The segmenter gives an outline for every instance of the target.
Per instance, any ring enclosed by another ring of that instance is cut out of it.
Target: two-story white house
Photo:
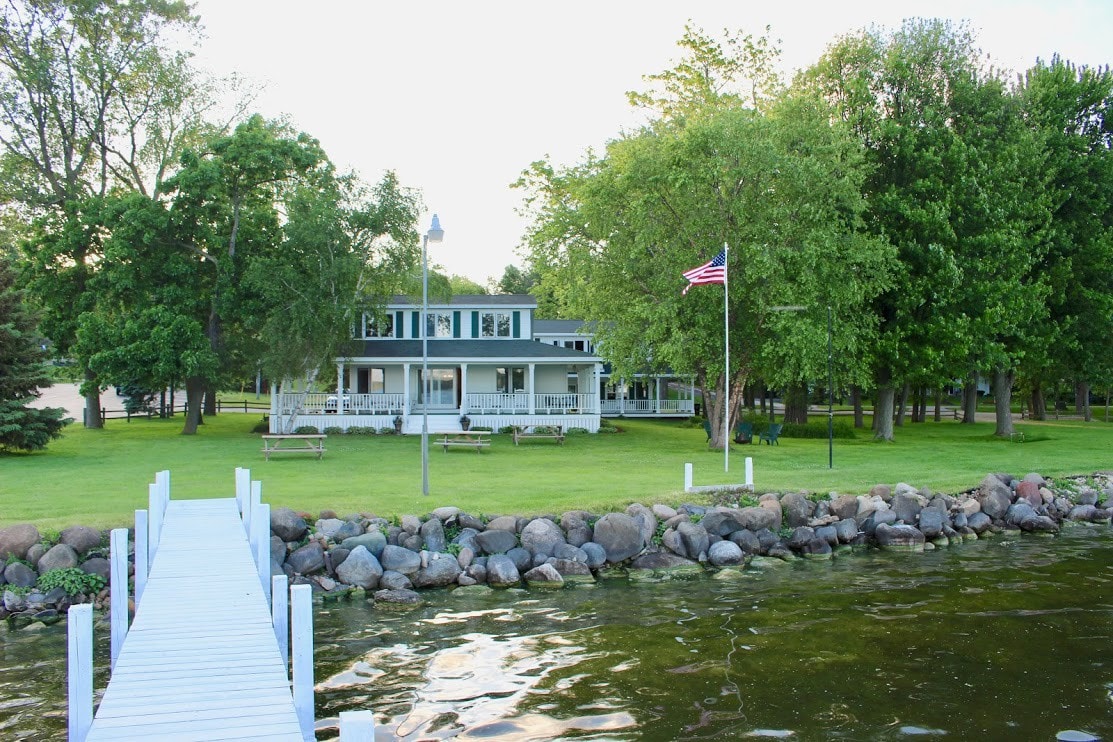
[[[557,425],[597,432],[602,415],[683,416],[692,415],[694,394],[691,383],[669,378],[637,378],[628,384],[611,380],[608,370],[580,321],[535,319],[536,301],[531,295],[458,295],[447,301],[430,301],[423,328],[421,306],[406,297],[395,297],[380,315],[365,314],[357,330],[353,354],[337,361],[338,388],[335,392],[298,394],[282,389],[272,396],[272,428],[300,404],[295,426],[388,428],[401,417],[403,433],[420,433],[423,414],[428,414],[430,431],[460,429],[460,417],[467,416],[472,426],[496,430],[509,425]],[[427,337],[428,384],[423,379],[422,331]]]

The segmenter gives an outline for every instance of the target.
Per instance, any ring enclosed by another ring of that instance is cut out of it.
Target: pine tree
[[[50,386],[51,382],[44,365],[45,353],[36,340],[35,319],[25,303],[24,292],[15,287],[16,272],[9,261],[0,256],[0,451],[11,450],[33,451],[43,449],[51,439],[60,437],[62,428],[72,420],[63,418],[66,410],[59,408],[34,409],[27,406],[29,401],[40,396],[39,389]]]

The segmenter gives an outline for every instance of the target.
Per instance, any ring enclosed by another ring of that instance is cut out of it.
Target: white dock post
[[[685,463],[684,476],[684,491],[689,492],[693,485],[693,463]]]
[[[242,516],[246,509],[250,492],[250,470],[238,466],[235,470],[235,491],[237,506],[239,511]]]
[[[136,607],[138,606],[145,588],[149,571],[148,552],[149,528],[147,510],[135,510],[135,566],[134,579],[135,583],[134,596]]]
[[[754,491],[753,470],[753,461],[752,457],[745,457],[745,483],[752,493]]]
[[[339,713],[340,725],[340,742],[374,742],[375,736],[375,729],[373,713],[367,709],[357,711],[344,711]]]
[[[69,609],[67,619],[68,667],[68,739],[72,742],[83,742],[91,726],[93,717],[93,616],[91,604],[74,605]]]
[[[312,588],[308,585],[296,585],[291,588],[292,620],[292,675],[294,704],[304,739],[308,741],[315,739],[314,726],[314,708]]]
[[[122,528],[111,530],[110,536],[110,667],[114,669],[128,630],[128,599],[129,595],[127,570],[128,562],[128,531]]]
[[[252,551],[263,590],[269,606],[271,599],[270,538],[269,540],[270,504],[260,504],[255,507],[255,515],[253,519],[253,527],[255,531],[252,541],[253,550]]]
[[[288,579],[286,575],[276,575],[271,578],[272,590],[272,623],[284,667],[289,674],[289,604]]]

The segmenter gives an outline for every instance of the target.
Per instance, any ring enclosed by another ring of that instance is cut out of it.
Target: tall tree
[[[65,410],[60,408],[33,409],[27,405],[30,401],[41,396],[39,390],[51,386],[51,381],[44,364],[46,353],[39,347],[36,322],[25,301],[25,292],[16,288],[16,273],[9,259],[0,253],[0,371],[0,439],[0,451],[11,450],[32,451],[42,449],[53,439],[60,437],[63,426],[73,421],[64,418]]]
[[[523,268],[510,264],[505,267],[503,274],[497,281],[491,280],[490,288],[492,293],[509,295],[516,294],[529,294],[538,281],[537,272],[531,268]]]

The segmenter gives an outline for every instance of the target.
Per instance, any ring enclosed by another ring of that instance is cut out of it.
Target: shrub
[[[299,426],[294,430],[294,434],[301,435],[314,434],[318,434],[320,433],[319,429],[315,426],[311,425],[302,425],[304,426]]]
[[[263,419],[254,426],[252,430],[253,433],[266,434],[270,432],[269,421],[265,419]]]
[[[378,433],[376,428],[368,426],[349,426],[346,431],[348,435],[374,435]],[[393,428],[388,429],[393,433]]]
[[[344,429],[338,426],[328,426],[323,429],[323,433],[326,435],[341,435],[345,433]]]
[[[394,426],[385,426],[378,429],[378,433],[382,435],[391,435],[396,433]]]
[[[566,435],[582,435],[589,434],[589,432],[586,428],[580,427],[571,427],[566,430]]]
[[[501,434],[511,434],[515,431],[515,426],[507,425],[500,428],[498,432]]]
[[[613,425],[605,424],[601,424],[598,430],[599,433],[619,433],[619,428]]]
[[[61,588],[70,596],[91,593],[97,593],[105,587],[107,583],[104,578],[99,575],[87,573],[77,568],[62,568],[48,571],[39,578],[36,584],[37,589],[45,593],[56,588]]]

